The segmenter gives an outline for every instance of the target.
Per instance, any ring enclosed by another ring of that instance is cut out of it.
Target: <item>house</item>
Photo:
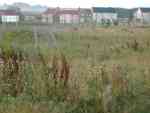
[[[149,24],[150,24],[150,8],[135,8],[134,10],[133,8],[134,16],[134,20],[136,23]]]
[[[115,8],[107,7],[109,8],[103,7],[94,7],[92,8],[93,16],[93,21],[96,23],[104,24],[107,23],[112,23],[113,24],[116,20],[117,22],[117,16],[116,9]]]
[[[41,22],[42,18],[41,14],[42,15],[43,14],[36,12],[29,11],[25,12],[21,12],[21,16],[22,22],[29,23],[36,23]]]
[[[117,8],[116,11],[117,13],[118,23],[122,25],[130,24],[132,22],[133,18],[133,13],[132,9],[131,9]]]
[[[59,11],[61,9],[57,8],[48,8],[42,15],[42,22],[45,23],[51,23],[49,24],[55,23],[59,23],[60,22]]]
[[[92,10],[87,8],[79,8],[80,14],[80,23],[91,23],[92,21]]]
[[[19,13],[14,10],[0,10],[0,22],[3,23],[15,23],[19,22],[20,17]]]
[[[78,24],[79,22],[80,16],[78,7],[77,9],[69,8],[63,8],[65,9],[60,9],[59,11],[60,23],[63,24]]]
[[[50,8],[42,14],[42,22],[45,23],[49,23],[53,24],[53,23],[68,24],[75,23],[79,23],[79,9],[67,8],[62,8],[56,7],[58,8]]]

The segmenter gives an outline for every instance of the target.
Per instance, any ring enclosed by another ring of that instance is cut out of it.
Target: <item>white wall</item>
[[[134,14],[134,19],[137,24],[141,22],[142,23],[146,24],[150,24],[150,12],[146,12],[146,13],[141,11],[141,9],[139,7],[138,9]]]
[[[79,16],[77,15],[73,15],[73,23],[79,23]]]
[[[64,23],[62,24],[67,23],[72,23],[72,15],[68,14],[61,14],[60,17],[60,23]]]
[[[24,20],[25,18],[25,21],[32,21],[36,20],[35,17],[36,16],[25,16]]]
[[[62,24],[67,23],[69,24],[74,23],[79,23],[79,16],[77,15],[65,14],[61,14],[60,17],[60,23],[64,23]]]
[[[46,15],[42,15],[42,22],[45,23],[48,21],[48,17]]]
[[[48,23],[53,23],[53,16],[54,15],[50,14],[48,16]]]
[[[19,16],[2,16],[2,22],[11,23],[19,22]]]
[[[65,15],[60,15],[60,23],[65,23]]]
[[[143,13],[143,22],[146,24],[150,24],[150,12],[148,13]]]
[[[42,22],[47,23],[51,23],[52,25],[53,21],[53,15],[51,14],[47,14],[49,15],[42,15]]]
[[[137,19],[142,19],[143,18],[142,13],[139,7],[138,9],[134,14],[134,18]]]
[[[112,23],[113,20],[117,20],[117,14],[115,13],[93,13],[93,20],[97,23],[101,23],[103,18],[105,20],[110,20]]]

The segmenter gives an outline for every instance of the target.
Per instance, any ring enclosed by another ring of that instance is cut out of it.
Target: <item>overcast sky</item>
[[[57,7],[57,6],[62,7],[90,7],[94,6],[107,7],[124,7],[128,8],[137,7],[150,7],[150,0],[0,0],[0,4],[4,4],[5,3],[10,4],[14,2],[23,2],[28,3],[33,5],[38,4],[50,6]]]

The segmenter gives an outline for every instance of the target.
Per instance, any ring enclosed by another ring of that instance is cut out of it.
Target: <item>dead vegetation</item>
[[[10,40],[4,41],[7,45],[1,45],[0,62],[0,112],[5,113],[6,112],[19,113],[25,112],[32,113],[40,113],[44,112],[49,113],[142,113],[149,112],[149,81],[150,67],[149,56],[149,31],[145,30],[140,31],[140,28],[136,34],[135,30],[102,28],[104,29],[97,29],[94,33],[94,30],[88,32],[88,30],[82,31],[81,29],[74,32],[64,32],[56,34],[59,45],[59,51],[54,48],[46,48],[45,43],[38,42],[43,46],[39,46],[38,50],[28,43],[22,41],[22,48],[13,48],[10,42],[13,40],[8,34]]]

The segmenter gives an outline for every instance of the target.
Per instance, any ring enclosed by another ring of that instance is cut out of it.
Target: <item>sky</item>
[[[86,8],[94,6],[103,7],[122,7],[126,8],[141,7],[150,7],[150,0],[0,0],[0,4],[5,4],[3,3],[10,4],[11,4],[15,2],[23,2],[28,3],[32,5],[40,4],[42,5],[46,5],[52,7],[58,7],[56,6],[63,7],[71,7],[69,8],[74,7],[72,8],[77,7],[75,8],[80,7]]]

